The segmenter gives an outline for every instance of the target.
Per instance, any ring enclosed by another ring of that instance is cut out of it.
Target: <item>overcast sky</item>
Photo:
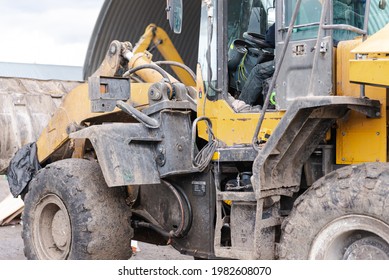
[[[47,64],[69,65],[82,66],[84,62],[86,52],[90,37],[99,12],[104,0],[0,0],[0,27],[1,31],[0,36],[0,62],[13,62]]]

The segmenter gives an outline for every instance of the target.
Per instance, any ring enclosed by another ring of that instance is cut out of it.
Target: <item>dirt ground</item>
[[[0,260],[24,260],[26,259],[23,252],[23,241],[21,237],[22,225],[19,223],[15,223],[17,224],[6,226],[0,226]],[[189,256],[182,255],[170,246],[158,246],[140,242],[138,242],[138,248],[141,250],[135,254],[131,259],[140,260],[175,260],[194,259]],[[0,203],[9,193],[8,184],[4,177],[5,176],[0,176]]]

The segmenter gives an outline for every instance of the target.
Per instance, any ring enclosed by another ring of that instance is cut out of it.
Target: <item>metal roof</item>
[[[0,77],[25,78],[41,80],[51,80],[74,81],[83,81],[82,67],[78,66],[48,65],[44,64],[32,64],[22,63],[4,62],[0,62]]]
[[[166,0],[106,0],[103,5],[96,23],[90,40],[84,65],[84,77],[88,77],[97,69],[104,57],[110,43],[114,40],[125,41],[129,41],[134,45],[151,22],[162,28],[166,31],[186,64],[194,70],[196,69],[198,50],[198,43],[200,20],[201,0],[183,0],[184,7],[183,14],[183,26],[181,34],[174,34],[170,29],[169,24],[166,18]],[[161,59],[158,53],[153,53],[155,61]]]

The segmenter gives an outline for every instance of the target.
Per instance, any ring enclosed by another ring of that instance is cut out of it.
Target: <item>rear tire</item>
[[[298,198],[290,215],[283,223],[279,254],[280,259],[389,259],[389,165],[382,163],[368,163],[357,166],[347,166],[331,173],[319,180],[305,193]]]
[[[22,217],[23,225],[22,235],[25,247],[24,251],[27,259],[68,259],[72,260],[109,259],[129,259],[132,253],[130,243],[133,232],[130,226],[130,208],[125,204],[126,192],[124,188],[108,188],[98,164],[94,162],[78,159],[67,159],[53,163],[39,171],[29,185],[29,191],[25,198],[25,209]]]

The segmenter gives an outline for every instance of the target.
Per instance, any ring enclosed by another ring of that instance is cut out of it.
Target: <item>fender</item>
[[[70,134],[70,138],[77,139],[89,139],[94,148],[106,182],[109,187],[128,185],[140,185],[161,184],[160,179],[174,175],[189,174],[198,171],[192,165],[190,153],[192,145],[190,111],[183,111],[177,110],[163,109],[156,112],[154,116],[160,123],[159,128],[148,128],[140,123],[114,123],[91,126]]]
[[[160,184],[159,172],[155,163],[156,153],[156,147],[162,140],[158,134],[158,130],[147,129],[144,125],[137,123],[114,123],[112,124],[95,125],[70,134],[70,138],[77,139],[89,139],[94,148],[107,185],[111,187],[129,185]]]

